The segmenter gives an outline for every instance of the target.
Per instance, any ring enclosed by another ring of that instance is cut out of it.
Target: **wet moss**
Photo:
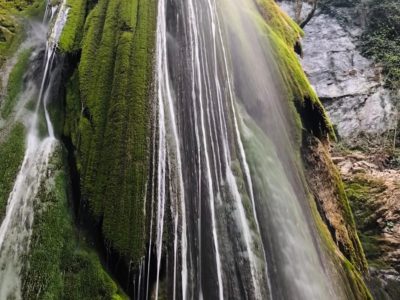
[[[351,179],[346,181],[345,186],[346,195],[347,194],[356,217],[357,223],[359,229],[364,231],[375,226],[370,222],[374,222],[373,216],[375,211],[374,202],[376,195],[381,193],[385,191],[386,187],[383,182],[373,180],[362,175],[358,175]]]
[[[281,10],[275,1],[267,0],[256,0],[256,3],[260,12],[267,23],[272,28],[282,41],[284,41],[289,47],[293,47],[295,44],[304,34],[302,30],[295,21],[291,19],[288,15]]]
[[[373,300],[373,298],[370,292],[366,286],[363,279],[360,275],[358,271],[354,268],[353,264],[348,261],[347,259],[343,259],[342,263],[343,269],[345,272],[349,280],[347,282],[353,295],[354,299],[359,300]]]
[[[8,84],[7,85],[6,96],[3,103],[2,102],[1,114],[3,118],[7,118],[11,113],[16,103],[18,95],[22,91],[24,75],[28,65],[31,52],[31,50],[27,49],[22,52],[18,57],[18,61],[14,66],[9,76]]]
[[[73,52],[78,50],[81,46],[80,44],[82,39],[83,33],[84,24],[87,11],[87,0],[68,0],[67,3],[69,9],[67,21],[63,29],[58,45],[60,50],[64,52]]]
[[[98,257],[93,250],[88,247],[84,239],[74,229],[67,198],[66,177],[63,167],[61,149],[59,146],[51,160],[47,173],[47,177],[42,181],[34,208],[35,215],[29,253],[26,258],[26,263],[22,273],[23,285],[22,290],[24,299],[125,299],[124,295],[120,293],[116,284],[109,276],[101,265]]]
[[[352,209],[354,213],[360,238],[367,258],[370,266],[381,268],[388,267],[388,264],[382,260],[382,255],[384,251],[382,242],[379,236],[380,234],[380,229],[377,220],[378,217],[376,213],[378,207],[376,203],[376,197],[387,189],[383,182],[369,178],[363,175],[358,175],[345,182],[345,189],[349,199]]]
[[[14,126],[4,142],[0,144],[0,220],[2,220],[5,214],[8,197],[11,191],[12,191],[13,185],[24,156],[25,146],[25,129],[23,125],[17,122]]]
[[[147,179],[149,138],[150,104],[150,90],[152,73],[155,21],[155,1],[100,0],[86,17],[82,42],[82,53],[78,68],[67,86],[66,111],[64,133],[71,138],[76,149],[78,169],[82,178],[81,187],[83,201],[88,201],[92,215],[102,224],[102,231],[108,244],[119,253],[135,262],[142,256],[145,248],[144,241],[145,218],[143,214],[145,185]]]
[[[23,40],[25,35],[24,28],[21,17],[26,16],[31,17],[35,17],[42,13],[45,1],[39,0],[20,0],[12,1],[0,0],[0,68],[2,67],[5,61],[17,51],[20,44]]]
[[[80,99],[79,88],[79,80],[78,73],[76,70],[68,81],[66,85],[66,90],[65,105],[64,109],[66,118],[65,117],[63,132],[64,135],[70,137],[74,145],[79,145],[79,125],[80,119],[82,112],[82,107]]]

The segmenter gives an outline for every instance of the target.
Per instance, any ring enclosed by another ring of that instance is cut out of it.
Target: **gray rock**
[[[343,25],[334,17],[318,12],[305,28],[305,36],[302,41],[304,56],[301,62],[306,73],[311,83],[324,104],[332,122],[336,127],[339,135],[344,141],[353,142],[359,135],[381,135],[390,130],[394,129],[396,124],[397,112],[391,92],[384,88],[381,72],[381,68],[372,61],[362,56],[357,48],[357,43],[362,29],[353,25]],[[293,5],[289,2],[282,2],[281,7],[291,15],[293,15]],[[344,14],[344,11],[338,11],[338,14]]]

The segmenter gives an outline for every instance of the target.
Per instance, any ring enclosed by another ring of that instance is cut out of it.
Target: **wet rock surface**
[[[372,61],[362,56],[357,47],[358,41],[362,32],[361,27],[362,21],[355,22],[360,26],[343,20],[353,19],[357,12],[347,9],[337,9],[335,17],[324,13],[319,10],[310,22],[304,29],[305,35],[302,41],[304,55],[301,60],[303,67],[318,95],[321,99],[337,131],[339,138],[349,144],[354,143],[360,135],[380,136],[394,128],[396,123],[396,108],[393,102],[392,92],[384,87],[384,80],[382,76],[382,69]],[[289,2],[282,2],[281,7],[292,15],[293,5]],[[306,6],[305,13],[310,8]]]

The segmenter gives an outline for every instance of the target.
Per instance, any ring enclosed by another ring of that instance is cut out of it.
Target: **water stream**
[[[297,152],[292,129],[294,116],[288,104],[274,59],[257,9],[251,0],[158,0],[158,7],[155,74],[156,78],[154,132],[152,216],[150,238],[156,250],[156,262],[148,262],[148,273],[150,264],[156,264],[157,276],[152,297],[157,298],[161,293],[161,280],[167,293],[174,299],[334,299],[340,298],[335,280],[328,273],[320,247],[312,227],[306,190],[303,185],[301,168],[297,161]],[[165,277],[161,277],[161,268],[167,268]],[[166,257],[166,266],[162,266],[162,257]],[[167,231],[173,236],[164,237]],[[151,298],[148,290],[146,300]]]
[[[34,214],[35,201],[41,184],[48,176],[48,166],[57,142],[48,109],[48,103],[55,77],[54,63],[56,54],[57,44],[63,27],[67,18],[68,10],[65,1],[55,8],[48,1],[43,24],[32,23],[32,31],[43,31],[42,26],[49,27],[48,35],[43,35],[43,39],[34,44],[31,58],[32,68],[44,50],[43,64],[40,72],[41,79],[38,86],[37,81],[37,75],[32,72],[26,86],[29,91],[21,93],[22,97],[29,95],[36,95],[36,104],[32,112],[26,112],[23,117],[27,122],[26,150],[20,170],[8,199],[6,213],[0,228],[0,299],[21,299],[21,272],[24,262],[24,256],[29,250]],[[44,118],[45,124],[41,122]]]

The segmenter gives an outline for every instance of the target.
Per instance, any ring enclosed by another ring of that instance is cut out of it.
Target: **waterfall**
[[[153,296],[158,299],[162,279],[167,281],[167,293],[174,299],[338,299],[342,294],[334,278],[327,270],[322,248],[312,226],[306,188],[303,183],[301,165],[297,162],[298,154],[292,133],[294,114],[289,106],[284,89],[258,10],[252,0],[159,0],[157,21],[154,118],[150,244],[148,255],[146,299],[149,299],[149,281],[150,265],[155,265],[156,273]],[[157,261],[151,262],[150,250],[154,247]],[[166,266],[161,265],[163,256],[167,261]],[[163,267],[166,275],[161,277]]]
[[[56,54],[57,44],[68,14],[68,9],[64,0],[56,9],[47,3],[43,24],[54,24],[49,31],[47,40],[45,44],[45,52],[42,71],[41,83],[37,90],[36,106],[33,112],[27,113],[25,117],[29,119],[27,128],[26,149],[22,164],[7,203],[6,214],[0,228],[0,299],[21,299],[21,281],[20,274],[22,269],[24,257],[29,252],[30,240],[34,216],[34,205],[42,182],[50,176],[48,166],[57,143],[48,109],[48,103],[55,78],[53,67]],[[40,122],[44,110],[44,118],[48,133],[41,133]],[[35,78],[30,78],[30,82],[27,86],[34,86]],[[43,43],[37,47],[43,47]],[[41,51],[35,51],[37,55]],[[38,58],[33,56],[32,60]]]

